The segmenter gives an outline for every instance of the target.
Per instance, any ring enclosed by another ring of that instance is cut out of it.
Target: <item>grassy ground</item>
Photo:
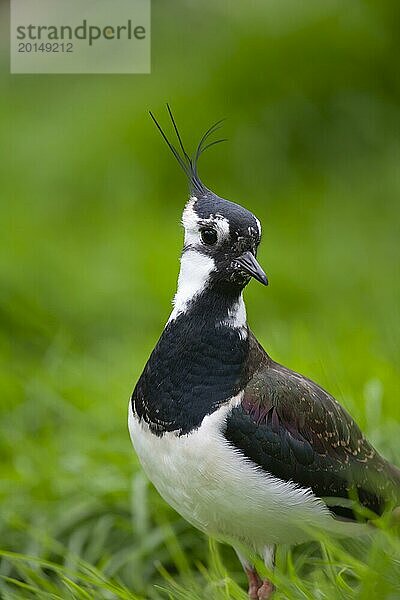
[[[210,547],[206,539],[179,518],[159,497],[141,471],[130,444],[126,425],[127,399],[166,319],[175,285],[181,239],[178,222],[186,196],[184,180],[145,113],[151,107],[162,119],[165,100],[172,104],[190,146],[214,120],[226,115],[228,144],[210,151],[200,166],[205,182],[219,193],[254,210],[263,223],[264,238],[259,257],[272,283],[267,290],[253,283],[245,294],[251,327],[274,358],[320,382],[346,406],[382,453],[400,465],[400,303],[399,240],[400,226],[398,38],[396,27],[400,11],[396,2],[309,2],[306,9],[295,2],[256,2],[246,11],[224,0],[204,3],[201,9],[182,0],[171,4],[153,1],[153,73],[146,77],[10,77],[5,57],[1,67],[0,126],[5,145],[0,162],[1,199],[0,274],[0,498],[0,596],[6,598],[144,598],[155,599],[246,598],[237,585],[246,583],[231,549]],[[279,551],[276,578],[280,598],[388,598],[400,597],[400,550],[398,538],[384,531],[374,541],[313,544]],[[0,3],[2,28],[7,22],[4,3]]]

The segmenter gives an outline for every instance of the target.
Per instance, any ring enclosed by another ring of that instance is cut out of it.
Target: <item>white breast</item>
[[[310,490],[301,488],[290,482],[286,482],[267,474],[230,445],[222,434],[224,422],[231,409],[240,402],[240,397],[236,397],[212,414],[205,417],[200,427],[189,434],[179,437],[170,431],[159,438],[151,432],[146,423],[140,423],[129,407],[129,429],[133,444],[146,473],[164,499],[193,525],[212,536],[232,544],[239,543],[259,553],[266,544],[279,543],[295,543],[303,541],[317,528],[343,535],[352,535],[351,529],[357,525],[339,523],[333,519],[325,506]]]

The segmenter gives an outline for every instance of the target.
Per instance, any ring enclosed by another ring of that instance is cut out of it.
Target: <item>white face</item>
[[[184,242],[185,248],[204,248],[206,245],[202,239],[202,233],[208,226],[216,231],[218,236],[217,245],[229,240],[229,222],[225,217],[217,213],[209,218],[199,218],[194,209],[194,205],[197,199],[196,197],[191,197],[184,210],[182,217],[182,222],[185,233]]]
[[[182,313],[186,312],[188,304],[193,299],[199,294],[203,292],[207,285],[210,275],[215,269],[215,263],[212,258],[192,249],[189,249],[183,252],[181,259],[181,266],[178,281],[178,287],[173,302],[174,307],[169,320],[172,320]]]
[[[170,317],[170,321],[186,311],[190,302],[210,285],[217,286],[228,286],[238,292],[236,298],[238,298],[244,286],[249,282],[250,276],[243,272],[238,264],[238,258],[250,253],[255,256],[261,235],[261,228],[258,220],[247,210],[226,200],[221,199],[197,198],[192,196],[185,207],[182,217],[182,222],[184,229],[184,246],[181,258],[181,267],[178,280],[178,288],[173,302],[174,308]],[[231,324],[232,319],[228,320]]]
[[[184,210],[182,217],[182,223],[184,227],[184,249],[181,258],[181,266],[178,281],[178,288],[173,301],[174,308],[171,314],[169,321],[173,320],[180,314],[186,312],[188,303],[192,300],[206,288],[210,275],[215,269],[215,262],[213,258],[204,254],[200,250],[204,245],[201,238],[201,229],[205,221],[209,221],[211,225],[212,219],[205,220],[198,217],[193,208],[196,198],[190,198]],[[217,219],[213,220],[213,225],[223,240],[229,235],[229,225],[226,219],[222,217]]]

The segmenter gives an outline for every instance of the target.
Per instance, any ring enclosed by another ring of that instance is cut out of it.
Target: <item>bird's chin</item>
[[[231,278],[231,282],[235,285],[242,289],[250,282],[251,278],[251,276],[246,272],[241,270],[237,270],[232,274]]]

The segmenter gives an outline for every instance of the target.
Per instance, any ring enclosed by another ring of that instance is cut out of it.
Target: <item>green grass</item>
[[[244,599],[245,580],[232,549],[212,545],[168,507],[146,480],[130,445],[126,422],[128,397],[168,316],[176,279],[181,239],[178,223],[186,195],[185,181],[145,112],[151,108],[166,124],[164,102],[170,101],[190,147],[210,123],[225,115],[228,143],[207,152],[199,168],[206,183],[220,194],[248,206],[262,220],[264,236],[259,256],[272,284],[266,289],[253,283],[246,292],[248,315],[254,332],[274,358],[320,382],[344,404],[380,451],[400,465],[400,247],[399,159],[400,117],[398,2],[308,2],[306,8],[294,1],[254,2],[246,10],[224,0],[194,4],[179,0],[169,3],[153,0],[153,70],[151,76],[123,77],[8,76],[5,3],[1,3],[0,131],[7,144],[0,160],[0,466],[0,596],[6,599],[39,598]],[[337,543],[328,540],[279,551],[276,574],[277,599],[399,598],[399,538],[385,530],[372,541]]]
[[[95,598],[130,600],[171,598],[175,600],[203,600],[209,598],[220,600],[245,600],[247,596],[237,582],[243,576],[233,579],[222,559],[220,550],[214,542],[210,541],[206,561],[191,565],[174,532],[166,526],[149,534],[151,538],[157,537],[166,545],[175,568],[173,575],[160,563],[156,563],[157,573],[153,580],[153,584],[146,592],[136,593],[127,585],[104,558],[101,546],[97,548],[98,554],[92,553],[90,562],[77,553],[57,542],[39,536],[46,551],[42,557],[5,551],[0,552],[2,560],[1,591],[5,599],[24,598],[73,598],[85,600]],[[400,587],[400,542],[397,535],[384,528],[372,541],[342,544],[327,539],[295,549],[280,548],[277,559],[277,567],[273,573],[268,573],[277,587],[276,600],[293,599],[340,598],[344,599],[397,598]],[[119,556],[119,564],[129,562],[132,570],[144,567],[136,553],[125,549],[123,561]],[[261,573],[264,566],[258,565]]]

